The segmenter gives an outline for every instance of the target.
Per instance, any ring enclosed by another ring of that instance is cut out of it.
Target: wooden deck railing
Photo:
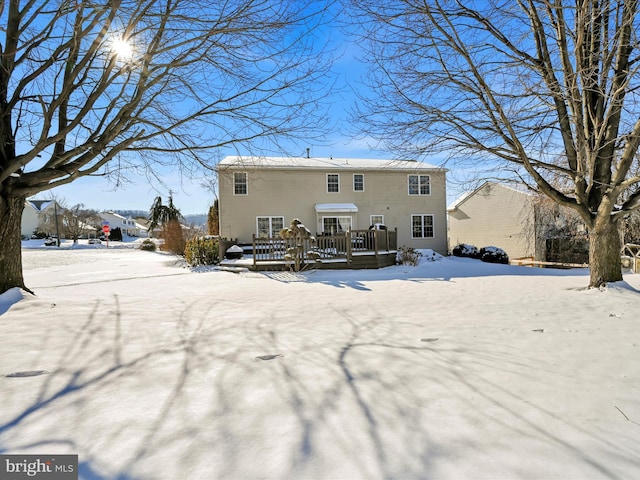
[[[278,237],[259,237],[253,236],[253,260],[254,266],[261,262],[285,262],[292,259],[286,254],[294,249],[299,252],[304,263],[312,263],[318,260],[343,260],[349,262],[354,254],[367,254],[376,255],[397,250],[397,229],[393,230],[351,230],[342,234],[328,235],[319,235],[312,239],[304,239],[299,246],[296,239],[285,239]]]

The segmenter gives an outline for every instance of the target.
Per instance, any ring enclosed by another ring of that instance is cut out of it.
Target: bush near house
[[[397,258],[398,263],[405,265],[418,266],[422,253],[418,251],[412,247],[403,246],[398,249]]]
[[[219,243],[217,238],[209,237],[197,237],[187,241],[184,252],[185,260],[190,266],[213,265],[219,263]]]
[[[491,246],[487,246],[480,249],[478,253],[480,259],[484,262],[492,263],[509,264],[509,258],[506,252],[502,249],[498,247]]]
[[[108,239],[111,241],[122,241],[123,239],[122,231],[118,226],[110,231],[110,234]]]
[[[479,254],[478,249],[474,245],[464,244],[457,244],[452,250],[452,255],[458,257],[479,258]]]

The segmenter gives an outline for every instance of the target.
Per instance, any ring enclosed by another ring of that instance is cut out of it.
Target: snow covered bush
[[[454,256],[461,257],[478,258],[479,253],[477,247],[467,244],[457,244],[452,250],[452,255]]]
[[[492,246],[488,246],[480,249],[479,253],[479,257],[482,261],[492,263],[509,264],[509,258],[506,252],[502,249],[497,247]]]
[[[214,265],[219,263],[219,246],[217,238],[209,237],[196,237],[186,242],[185,250],[184,253],[186,262],[191,266]]]
[[[157,248],[155,243],[151,240],[149,239],[145,239],[140,245],[139,249],[145,251],[156,251]]]
[[[402,246],[398,249],[397,258],[398,263],[405,265],[418,266],[422,253],[411,247]]]

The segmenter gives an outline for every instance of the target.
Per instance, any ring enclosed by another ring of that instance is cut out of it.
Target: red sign
[[[110,226],[108,225],[103,225],[102,230],[105,234],[106,233],[110,232]]]

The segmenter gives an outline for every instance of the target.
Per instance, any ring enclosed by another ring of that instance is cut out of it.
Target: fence
[[[278,237],[257,237],[254,234],[252,243],[254,267],[257,263],[266,262],[273,262],[286,263],[294,260],[296,256],[304,263],[333,260],[351,262],[354,254],[376,256],[380,253],[395,251],[397,247],[397,229],[393,230],[349,230],[342,234],[326,235],[322,234],[313,238],[300,240],[294,239],[285,239]]]

